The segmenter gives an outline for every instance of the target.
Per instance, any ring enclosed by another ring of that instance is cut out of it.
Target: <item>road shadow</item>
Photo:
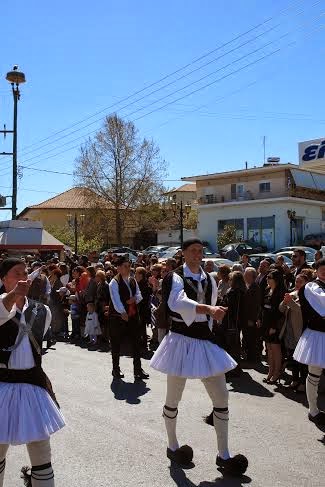
[[[274,390],[276,393],[281,394],[288,399],[298,403],[302,405],[307,408],[308,408],[308,403],[305,392],[294,392],[292,389],[281,384],[281,385],[276,386]]]
[[[170,469],[170,475],[172,479],[178,487],[243,487],[248,484],[253,480],[251,478],[245,475],[238,477],[229,476],[224,475],[219,478],[217,478],[213,481],[203,481],[198,484],[193,483],[190,479],[188,479],[183,469],[178,466],[171,464]]]
[[[248,372],[243,371],[239,377],[228,377],[227,382],[231,384],[232,389],[231,387],[230,391],[262,397],[272,397],[275,395],[261,384],[253,379]]]
[[[251,368],[258,372],[262,374],[267,374],[269,369],[268,365],[265,364],[261,362],[257,362],[259,363],[252,364],[252,366]],[[245,368],[247,367],[242,367]]]
[[[275,387],[274,391],[281,394],[288,399],[296,402],[303,405],[304,407],[308,408],[308,403],[307,399],[306,394],[305,392],[294,392],[292,389],[281,384],[282,385]],[[319,409],[324,411],[325,409],[325,395],[322,391],[318,396],[318,403]]]
[[[113,378],[111,385],[111,391],[113,392],[115,400],[124,401],[129,404],[136,405],[141,403],[140,397],[148,393],[150,389],[145,382],[141,380],[137,380],[133,382],[127,382],[121,379],[117,379]]]

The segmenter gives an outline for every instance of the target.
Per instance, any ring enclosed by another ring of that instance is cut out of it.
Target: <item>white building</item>
[[[266,244],[270,250],[292,244],[299,244],[305,235],[310,234],[325,232],[325,164],[321,141],[312,141],[312,147],[305,143],[301,144],[300,165],[290,164],[268,163],[262,167],[181,178],[186,181],[196,182],[198,205],[198,233],[201,239],[209,242],[212,249],[216,249],[216,240],[218,232],[222,232],[226,224],[231,224],[236,227],[238,238],[255,241]],[[294,218],[291,222],[287,211],[295,212]],[[314,154],[315,169],[314,171],[311,158]],[[306,156],[309,162],[306,166]],[[318,159],[317,154],[322,155]]]

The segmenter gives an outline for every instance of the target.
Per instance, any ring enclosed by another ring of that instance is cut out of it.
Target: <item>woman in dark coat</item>
[[[150,304],[152,291],[152,288],[149,283],[146,270],[144,267],[137,267],[135,274],[135,278],[139,287],[142,296],[142,300],[138,305],[139,318],[140,322],[141,330],[141,337],[142,347],[144,350],[148,350],[147,339],[147,325],[149,325],[151,321],[151,308]]]
[[[282,359],[281,342],[279,337],[284,321],[284,314],[278,309],[284,297],[286,290],[283,273],[278,270],[272,270],[267,276],[267,280],[268,286],[265,292],[262,309],[262,326],[263,336],[266,343],[269,368],[268,376],[263,381],[271,384],[275,384],[278,382],[282,372]]]
[[[99,320],[102,330],[102,337],[104,341],[108,347],[109,341],[108,318],[108,309],[110,298],[109,285],[106,279],[106,273],[102,270],[97,270],[95,279],[97,283],[97,291],[96,298],[95,302]]]
[[[247,325],[245,300],[246,290],[246,285],[242,273],[239,271],[235,271],[230,274],[229,278],[230,287],[226,293],[223,300],[223,306],[228,308],[227,312],[223,320],[222,325],[225,334],[226,346],[226,351],[238,362],[238,367],[233,371],[231,375],[235,375],[240,374],[241,370],[240,368],[241,350],[240,334],[242,329]]]
[[[60,279],[62,274],[60,270],[56,265],[53,264],[49,266],[49,279],[51,286],[51,290],[49,304],[50,309],[52,314],[51,329],[54,336],[56,336],[61,332],[63,332],[64,325],[66,320],[66,316],[63,304],[62,297],[58,291],[63,286]]]

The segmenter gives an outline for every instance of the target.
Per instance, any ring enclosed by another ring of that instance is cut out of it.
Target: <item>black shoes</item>
[[[124,374],[122,373],[120,369],[114,369],[113,368],[112,373],[113,378],[117,379],[121,379],[124,378]]]
[[[321,411],[315,416],[312,416],[309,412],[308,417],[309,420],[317,425],[325,426],[325,412]]]
[[[149,379],[149,374],[145,373],[143,369],[141,369],[137,371],[134,371],[134,378],[137,380]]]
[[[174,451],[169,448],[167,448],[167,457],[173,462],[184,468],[192,466],[193,455],[193,451],[191,447],[187,445],[184,445]]]
[[[248,465],[248,461],[245,456],[241,454],[234,455],[235,456],[225,460],[218,455],[216,459],[216,465],[219,466],[222,470],[224,472],[231,475],[238,476],[242,475],[246,472]]]

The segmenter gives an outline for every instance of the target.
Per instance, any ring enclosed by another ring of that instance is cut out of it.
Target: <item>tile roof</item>
[[[189,184],[185,184],[177,188],[172,189],[164,194],[166,194],[178,192],[196,192],[196,184],[190,183]]]
[[[99,197],[91,190],[85,188],[79,187],[74,187],[60,194],[42,202],[38,204],[27,207],[24,211],[28,209],[81,209],[94,208],[94,203],[96,200],[96,205],[98,208],[98,198],[102,199],[103,207],[107,207],[109,206],[106,200]]]

